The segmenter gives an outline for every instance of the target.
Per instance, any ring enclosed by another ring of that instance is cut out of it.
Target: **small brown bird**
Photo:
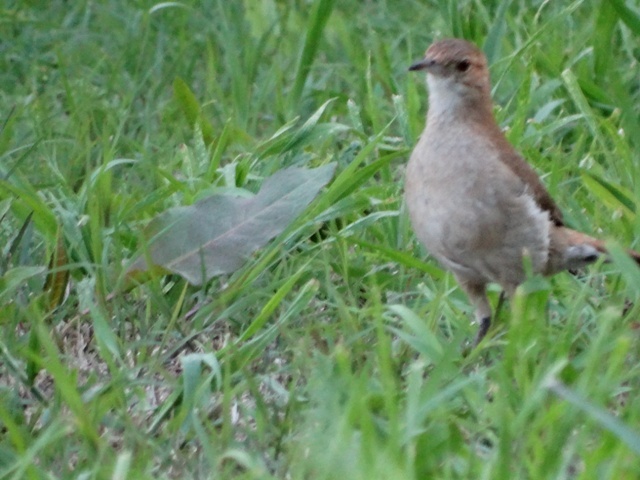
[[[429,93],[429,106],[425,129],[411,155],[406,172],[405,197],[413,227],[418,238],[430,253],[452,272],[474,306],[479,327],[475,342],[479,343],[488,331],[492,313],[486,294],[486,285],[491,282],[499,283],[509,297],[524,280],[523,256],[528,255],[534,272],[546,275],[577,268],[594,262],[605,249],[602,241],[564,226],[562,214],[535,172],[508,142],[493,117],[489,74],[486,57],[475,45],[460,39],[445,39],[432,44],[422,60],[412,65],[409,70],[426,70]],[[630,252],[636,261],[640,261],[640,253]]]

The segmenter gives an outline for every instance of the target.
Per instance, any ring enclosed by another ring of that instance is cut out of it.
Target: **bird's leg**
[[[502,290],[499,297],[496,307],[494,316],[497,318],[506,300],[507,294],[505,290]]]
[[[491,315],[484,317],[479,317],[477,320],[479,324],[479,329],[477,333],[476,337],[474,341],[474,346],[477,346],[485,336],[491,324]],[[496,308],[493,314],[494,318],[497,318],[500,312],[503,307],[507,297],[512,295],[512,293],[507,293],[507,290],[502,290],[500,294]]]
[[[486,284],[482,283],[472,282],[464,279],[458,278],[459,283],[469,298],[470,302],[474,305],[476,320],[479,326],[473,345],[475,347],[482,341],[489,329],[491,324],[491,308],[486,295]]]
[[[473,344],[474,347],[478,346],[479,344],[485,336],[489,329],[491,324],[491,318],[492,317],[489,316],[478,319],[479,327],[475,338]]]

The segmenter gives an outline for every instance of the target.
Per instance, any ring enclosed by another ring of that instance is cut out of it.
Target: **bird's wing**
[[[499,158],[513,173],[515,173],[530,190],[538,206],[545,211],[549,212],[549,217],[554,224],[560,226],[564,226],[563,216],[561,210],[550,195],[537,174],[521,155],[516,152],[497,125],[493,128],[490,128],[488,133],[491,140],[497,148],[500,153]]]
[[[560,226],[564,225],[562,212],[549,193],[532,167],[516,152],[511,149],[501,155],[500,160],[505,164],[529,187],[534,198],[541,209],[548,211],[551,221],[556,225]]]

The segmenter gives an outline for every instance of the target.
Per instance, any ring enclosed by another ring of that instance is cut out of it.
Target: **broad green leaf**
[[[43,274],[47,269],[43,266],[20,266],[12,269],[6,272],[4,276],[0,277],[0,302],[3,302],[14,296],[21,286],[23,286],[30,278]]]
[[[200,106],[195,96],[185,81],[180,78],[176,78],[173,85],[174,95],[182,110],[190,126],[193,127],[198,119],[200,111]]]
[[[618,208],[622,207],[625,214],[635,215],[636,209],[636,204],[632,194],[620,186],[616,186],[600,177],[591,173],[583,172],[581,176],[585,185],[601,200],[606,204],[613,208]]]
[[[371,243],[353,236],[348,239],[358,245],[376,252],[388,259],[410,268],[418,270],[438,280],[443,278],[444,274],[443,270],[434,264],[427,263],[418,258],[413,254],[397,250],[397,249],[384,245]]]
[[[443,353],[443,348],[437,337],[422,319],[410,309],[403,305],[396,304],[388,307],[391,312],[401,318],[402,322],[406,329],[391,328],[391,330],[418,352],[426,357],[431,362],[437,363],[442,357]]]
[[[68,258],[63,236],[60,230],[57,236],[55,247],[51,255],[49,263],[48,271],[43,290],[48,293],[48,309],[52,310],[61,304],[64,298],[66,288],[68,283],[70,272],[67,266],[68,262]]]
[[[10,209],[11,208],[12,200],[11,198],[7,198],[1,201],[0,202],[0,221],[1,223]]]
[[[609,152],[608,148],[608,144],[598,123],[598,116],[589,103],[584,91],[588,86],[586,82],[581,82],[570,69],[566,69],[562,72],[561,77],[567,91],[577,109],[581,112],[585,121],[595,140],[601,145],[605,152]],[[608,155],[611,160],[616,159]]]
[[[76,373],[63,362],[64,357],[58,348],[47,326],[39,321],[32,326],[36,331],[43,353],[41,359],[43,367],[51,377],[56,390],[56,394],[72,414],[78,431],[83,435],[84,440],[95,446],[99,444],[100,436],[97,429],[98,427],[88,413],[92,407],[90,402],[85,403],[78,388]]]
[[[308,144],[318,137],[326,137],[333,136],[341,132],[348,130],[348,126],[338,123],[333,122],[327,123],[319,123],[320,119],[327,108],[335,99],[331,98],[321,105],[304,123],[299,129],[293,131],[294,122],[289,123],[280,128],[271,138],[260,147],[260,157],[266,157],[270,155],[280,154],[295,149],[299,149]]]
[[[173,86],[174,94],[191,128],[194,128],[197,124],[201,130],[202,138],[206,145],[210,145],[214,139],[214,133],[212,125],[201,115],[201,108],[194,94],[184,80],[180,78],[175,78]]]
[[[599,12],[596,18],[593,44],[595,64],[594,69],[597,79],[604,80],[611,69],[611,64],[613,57],[610,52],[618,16],[612,2],[608,1],[600,2]]]
[[[630,293],[636,295],[640,294],[640,268],[636,262],[629,256],[629,253],[618,244],[614,242],[607,242],[606,247],[611,259],[627,282],[627,287]]]
[[[55,238],[58,228],[57,218],[44,200],[39,195],[36,188],[25,179],[17,175],[14,175],[11,182],[0,179],[0,197],[5,198],[9,198],[16,197],[12,201],[12,212],[19,218],[26,218],[33,214],[33,221],[39,233],[51,238]]]
[[[552,378],[547,381],[547,388],[553,393],[588,415],[590,419],[594,421],[617,437],[622,442],[628,446],[635,453],[640,455],[640,433],[623,422],[618,418],[605,409],[591,402],[577,392],[569,388],[559,381]]]
[[[640,35],[640,14],[633,10],[628,6],[624,0],[609,0],[609,2],[617,12],[619,16],[621,21],[627,25],[627,27],[633,31],[635,35]]]
[[[200,285],[215,276],[233,272],[242,266],[251,254],[282,232],[306,207],[333,176],[336,164],[330,164],[314,169],[294,167],[282,170],[265,180],[258,194],[250,198],[227,195],[214,195],[190,206],[173,208],[154,219],[144,233],[149,244],[149,258],[153,267],[159,267],[178,274],[194,285]],[[130,276],[147,270],[150,266],[142,256],[132,264],[128,271]]]
[[[6,244],[2,252],[2,258],[0,261],[0,273],[4,272],[5,268],[7,268],[12,258],[18,256],[19,249],[25,250],[22,243],[28,230],[32,223],[33,212],[30,212],[27,216],[20,229],[13,239]]]
[[[306,81],[319,46],[322,33],[330,16],[334,6],[335,0],[317,0],[309,20],[304,43],[297,69],[293,88],[290,96],[291,104],[296,110]]]
[[[204,394],[207,398],[211,394],[209,386],[213,384],[214,379],[217,385],[222,385],[222,371],[220,365],[216,356],[211,353],[193,353],[181,357],[180,361],[182,368],[182,375],[183,401],[182,406],[184,410],[185,420],[183,426],[183,430],[191,427],[192,416],[197,409],[199,398]],[[205,379],[202,378],[202,372],[205,365],[210,368],[211,374]],[[203,384],[206,386],[203,392],[202,388]]]
[[[488,59],[490,64],[493,64],[498,58],[501,42],[504,36],[506,23],[505,20],[505,16],[509,6],[512,2],[508,0],[499,3],[494,19],[483,46],[483,49]]]
[[[111,355],[121,359],[121,353],[120,340],[114,331],[113,326],[109,321],[103,310],[95,299],[96,284],[94,279],[86,278],[76,284],[80,306],[80,310],[89,312],[93,323],[93,327],[102,357],[109,361]]]

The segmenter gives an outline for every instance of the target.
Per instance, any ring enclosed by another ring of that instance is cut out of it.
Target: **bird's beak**
[[[428,69],[435,64],[435,61],[431,59],[425,58],[411,65],[408,70],[411,71],[415,71]]]

